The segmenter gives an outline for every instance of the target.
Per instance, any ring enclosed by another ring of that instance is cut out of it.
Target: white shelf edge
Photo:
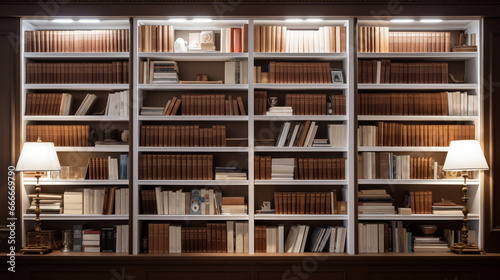
[[[345,115],[289,115],[277,116],[257,115],[259,116],[254,116],[254,120],[257,121],[305,121],[309,120],[314,121],[347,121],[347,116]]]
[[[139,52],[138,55],[139,58],[149,58],[153,59],[158,58],[171,58],[178,61],[221,61],[233,59],[248,59],[249,55],[248,53],[224,53],[216,51],[214,52],[200,52],[186,52],[182,53],[168,52]]]
[[[108,146],[101,146],[97,147],[93,146],[83,147],[55,147],[57,152],[110,152],[108,153],[117,152],[129,152],[129,146],[127,145],[110,145]]]
[[[463,179],[358,179],[358,184],[367,185],[463,185]],[[479,180],[475,179],[471,179],[467,181],[467,185],[479,185]]]
[[[53,180],[43,179],[44,178],[40,179],[40,185],[51,185],[74,186],[90,186],[95,185],[99,186],[104,185],[124,185],[128,186],[129,184],[129,180],[73,180]],[[36,180],[32,179],[24,179],[23,181],[24,185],[34,185],[36,184]]]
[[[346,147],[283,147],[261,146],[255,146],[254,150],[257,152],[346,152],[348,151]]]
[[[270,90],[343,90],[347,89],[347,85],[345,83],[341,84],[331,84],[326,83],[322,84],[281,84],[261,83],[255,83],[253,87],[257,90],[265,89]]]
[[[164,84],[139,84],[138,87],[139,90],[248,90],[249,87],[248,84],[180,84],[174,83],[176,84],[170,84],[166,83]]]
[[[40,58],[55,59],[66,58],[71,59],[86,58],[113,59],[118,58],[129,59],[129,52],[25,52],[24,55],[25,58]]]
[[[346,220],[348,219],[348,215],[332,215],[310,214],[303,215],[297,214],[289,214],[291,215],[285,214],[255,214],[255,220],[310,220],[319,221],[342,220]]]
[[[340,53],[335,52],[329,53],[325,52],[321,53],[300,53],[278,52],[257,52],[253,54],[255,59],[277,59],[286,58],[284,59],[304,58],[318,60],[318,59],[323,60],[328,60],[337,61],[347,59],[348,55],[346,52]]]
[[[203,116],[166,116],[150,116],[140,115],[138,118],[139,121],[248,121],[249,117],[247,115],[243,116]]]
[[[139,220],[162,220],[168,221],[166,220],[173,221],[221,221],[242,220],[248,220],[250,216],[246,215],[148,215],[138,214]]]
[[[65,90],[104,90],[108,91],[117,90],[129,90],[129,84],[72,84],[68,83],[66,84],[25,84],[23,89],[32,90],[54,90],[58,89]]]
[[[373,58],[371,59],[378,58],[406,58],[425,59],[454,60],[474,59],[478,57],[478,52],[400,52],[386,53],[364,52],[358,52],[358,58]]]
[[[478,85],[472,83],[438,84],[424,84],[420,83],[418,84],[358,84],[358,90],[474,90],[478,89]]]
[[[437,220],[462,220],[464,215],[445,215],[423,214],[402,215],[394,214],[359,214],[358,217],[359,220],[424,220],[428,221]],[[479,214],[468,214],[469,220],[479,220]]]
[[[477,121],[479,118],[479,116],[430,116],[400,115],[358,115],[358,121]]]
[[[359,146],[358,148],[358,152],[446,152],[448,151],[448,147],[433,147],[425,146],[427,147],[415,146],[407,146],[403,147],[399,146]]]
[[[24,116],[24,120],[27,121],[91,121],[114,122],[128,122],[130,117],[126,116],[122,117],[110,116],[77,116],[73,115],[61,116],[46,116],[34,115],[30,115],[28,116]]]
[[[90,215],[86,214],[78,215],[54,214],[41,214],[41,220],[47,221],[52,220],[77,220],[81,221],[92,220],[100,220],[104,221],[111,220],[109,221],[128,220],[130,215]],[[35,214],[24,214],[23,220],[35,220]]]
[[[174,185],[172,186],[179,185],[197,185],[201,186],[202,185],[206,186],[225,185],[248,185],[250,181],[246,180],[138,180],[138,185]]]
[[[138,150],[140,152],[247,152],[250,150],[246,147],[139,147]]]
[[[347,180],[255,180],[255,185],[346,185],[348,184]]]

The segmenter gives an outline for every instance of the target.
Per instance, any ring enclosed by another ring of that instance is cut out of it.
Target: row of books
[[[433,213],[432,208],[432,191],[410,191],[410,207],[413,215],[414,214],[431,214]]]
[[[119,189],[112,187],[107,187],[103,188],[84,188],[83,191],[65,191],[63,195],[63,214],[79,215],[83,214],[96,215],[127,214],[129,209],[128,202],[128,188],[123,188]]]
[[[110,156],[106,157],[91,157],[88,161],[87,170],[85,178],[91,180],[111,180],[128,179],[129,159],[128,154],[121,154],[118,159]]]
[[[281,84],[290,83],[295,84],[328,83],[332,83],[331,69],[329,62],[281,62],[271,61],[269,64],[269,83],[275,84]]]
[[[267,91],[255,91],[254,94],[254,115],[266,115],[267,109],[268,100],[267,95]]]
[[[138,46],[139,48],[139,52],[173,52],[174,50],[175,33],[173,25],[141,25],[138,27],[139,35],[139,42]]]
[[[179,83],[179,69],[176,61],[158,60],[152,60],[148,59],[139,62],[139,83],[143,84],[164,83],[171,83],[175,84]]]
[[[396,155],[392,153],[383,152],[379,153],[371,152],[361,152],[358,156],[358,178],[361,179],[437,179],[437,162],[431,157],[415,157],[408,155]]]
[[[254,37],[255,35],[254,48],[254,52],[277,52],[300,53],[312,53],[335,52],[346,52],[346,26],[324,26],[317,29],[300,30],[290,29],[285,26],[254,25]]]
[[[358,129],[358,145],[363,146],[449,146],[450,141],[459,140],[464,140],[475,139],[475,125],[407,125],[399,123],[390,123],[378,122],[377,126],[367,126],[361,125]]]
[[[129,90],[124,90],[126,91],[122,91],[108,94],[108,98],[107,100],[106,107],[104,115],[109,116],[128,116],[129,106]],[[86,113],[88,112],[88,108],[85,112]]]
[[[89,252],[87,253],[105,252],[128,253],[129,249],[129,225],[116,225],[112,227],[104,227],[100,229],[84,229],[84,225],[78,224],[73,226],[73,235],[72,233],[73,240],[72,244],[73,248],[73,252]]]
[[[392,197],[387,192],[385,189],[366,189],[358,191],[358,214],[370,214],[374,215],[393,214],[395,213],[395,208]]]
[[[213,180],[213,155],[190,155],[160,154],[141,154],[139,157],[139,178],[142,180]]]
[[[295,158],[294,161],[295,170],[294,173],[294,179],[317,180],[345,180],[345,158]]]
[[[25,31],[25,52],[129,52],[129,29],[115,29],[113,30],[47,30]]]
[[[248,222],[242,222],[228,221],[225,223],[207,223],[206,227],[187,227],[166,223],[157,224],[153,223],[148,223],[148,253],[152,254],[173,253],[248,253]]]
[[[290,94],[286,94],[286,106],[292,107],[293,115],[327,115],[326,94],[294,94],[288,93]]]
[[[361,52],[450,52],[451,42],[451,32],[412,32],[408,31],[402,32],[390,32],[389,27],[369,26],[371,27],[361,26],[360,25],[358,35],[358,51]]]
[[[320,252],[341,253],[345,251],[345,247],[347,228],[343,226],[318,226],[314,227],[309,235],[310,226],[300,224],[292,225],[285,240],[285,232],[284,225],[281,224],[277,226],[269,226],[259,225],[255,226],[255,253],[292,253],[315,252]]]
[[[180,112],[181,115],[246,115],[246,111],[241,97],[237,97],[233,99],[232,95],[228,95],[227,100],[224,94],[208,94],[204,95],[182,95],[181,98],[175,97],[167,101],[166,107],[141,107],[140,115],[176,115]]]
[[[224,84],[248,84],[248,60],[238,60],[234,61],[228,61],[224,62]]]
[[[274,192],[274,202],[276,214],[347,214],[347,201],[337,201],[337,193],[335,189],[329,192]]]
[[[41,62],[32,62],[26,63],[26,84],[106,84],[127,84],[129,81],[129,68],[128,61],[111,61],[113,62],[93,63],[86,63],[82,62],[76,63],[63,63],[59,62],[55,63]]]
[[[145,147],[222,147],[226,146],[226,125],[215,125],[210,128],[201,128],[198,126],[159,126],[141,125],[141,131],[140,146]]]
[[[473,116],[477,115],[478,100],[476,95],[469,94],[466,92],[454,92],[426,93],[360,93],[358,101],[358,111],[360,115],[438,115],[461,116]]]
[[[220,45],[220,50],[222,53],[237,52],[248,52],[248,24],[244,24],[242,28],[233,27],[229,28],[221,28]],[[201,49],[204,50],[203,41],[201,43]]]
[[[390,83],[408,83],[412,84],[433,83],[448,83],[448,62],[420,62],[416,63],[404,62],[392,62],[389,60],[358,60],[358,83],[371,83],[375,84]]]
[[[90,127],[87,125],[26,125],[26,142],[36,142],[40,138],[44,142],[53,142],[55,146],[71,146],[75,147],[89,146],[89,133]]]
[[[60,194],[42,193],[39,196],[39,208],[42,214],[63,214],[63,195]],[[36,206],[35,198],[37,197],[36,194],[28,194],[27,196],[30,201],[30,206],[26,210],[26,214],[35,214]]]
[[[412,252],[412,233],[404,226],[402,221],[392,221],[389,223],[358,223],[358,247],[360,253],[372,253],[395,252]]]
[[[26,93],[26,106],[25,115],[70,115],[71,109],[72,95],[68,93]]]
[[[281,127],[280,132],[276,140],[275,147],[312,147],[316,146],[339,147],[344,147],[346,144],[346,125],[340,124],[327,124],[328,139],[315,139],[319,127],[315,121],[308,121],[304,122],[285,122]],[[315,140],[327,140],[325,141],[317,141]]]

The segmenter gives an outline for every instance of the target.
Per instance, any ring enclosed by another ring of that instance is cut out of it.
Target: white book
[[[285,122],[282,127],[281,131],[277,140],[277,147],[284,147],[284,144],[288,135],[289,130],[291,125],[291,122]]]
[[[116,230],[115,250],[117,252],[115,253],[120,253],[123,251],[122,244],[122,225],[117,225],[115,230]]]
[[[379,60],[377,61],[376,78],[376,84],[380,84],[381,80],[381,61]]]
[[[360,223],[358,223],[358,244],[359,252],[361,253],[365,253],[367,252],[367,248],[366,243],[367,243],[366,238],[367,235],[366,230],[366,224]]]
[[[235,222],[233,221],[227,221],[226,223],[227,231],[226,229],[227,235],[227,253],[233,253],[235,252],[234,239],[234,226]]]
[[[169,200],[168,204],[169,208],[169,213],[170,215],[174,215],[176,214],[175,209],[175,192],[173,191],[168,191],[168,196]]]
[[[302,31],[297,31],[298,35],[298,51],[299,53],[303,53],[304,51],[304,42],[305,44],[304,37],[304,32]]]
[[[327,227],[325,230],[325,232],[319,246],[317,250],[317,252],[323,252],[326,245],[326,244],[330,238],[331,231],[331,227]]]
[[[298,225],[298,232],[294,242],[293,249],[293,253],[300,253],[302,242],[303,237],[304,237],[306,226],[304,225]]]
[[[343,226],[338,226],[337,229],[336,241],[335,246],[335,251],[336,253],[340,253],[345,251],[345,247],[347,228]]]
[[[157,209],[156,210],[158,215],[164,215],[163,210],[163,205],[162,192],[161,187],[155,187],[156,205]]]
[[[206,189],[201,189],[200,192],[200,199],[201,197],[200,207],[201,211],[200,212],[201,215],[206,215],[206,203],[205,199],[206,193]]]
[[[318,125],[315,125],[313,128],[311,135],[307,144],[307,147],[312,147],[313,142],[316,135],[318,129]],[[306,146],[305,144],[304,146]]]
[[[306,224],[304,234],[302,240],[302,244],[301,244],[299,253],[304,253],[306,242],[307,244],[307,240],[309,231],[309,226],[307,225]]]
[[[235,243],[236,253],[243,253],[244,251],[244,224],[241,222],[236,222],[235,226],[236,228],[236,241]]]
[[[340,52],[341,48],[340,39],[340,26],[336,26],[335,29],[336,27],[336,44],[335,48],[336,52]]]
[[[331,27],[323,27],[323,29],[325,40],[325,52],[330,52],[331,48],[331,35],[330,37],[331,32],[331,30],[330,32]]]
[[[284,253],[284,242],[285,244],[284,237],[284,226],[283,224],[279,224],[278,227],[278,253]]]
[[[319,33],[317,32],[313,32],[313,36],[314,44],[313,42],[314,50],[315,53],[319,53],[320,51],[320,42]]]
[[[163,215],[169,215],[169,192],[167,191],[163,191],[162,193],[163,211]]]
[[[304,147],[306,147],[306,143],[308,143],[308,142],[311,137],[316,122],[314,121],[312,121],[310,125],[309,130],[308,130],[306,138],[304,142]]]
[[[325,228],[321,228],[320,232],[318,236],[315,241],[312,251],[313,252],[317,252],[317,250],[318,250],[322,239],[324,235],[326,230]]]
[[[336,237],[337,231],[337,227],[330,227],[330,240],[328,252],[332,253],[335,252]]]
[[[121,210],[121,214],[126,214],[130,213],[128,212],[129,202],[128,204],[129,193],[128,195],[129,189],[127,188],[122,188],[120,194],[121,198],[120,196],[121,203],[120,204]]]
[[[121,190],[123,189],[116,189],[115,192],[115,206],[114,204],[115,210],[114,208],[115,212],[116,215],[120,215],[122,214],[121,209],[121,202],[122,204],[121,197]]]
[[[325,51],[325,40],[324,31],[324,27],[319,27],[318,31],[314,31],[318,33],[319,39],[319,52],[324,53]]]
[[[296,123],[291,136],[290,139],[288,147],[293,147],[293,145],[295,141],[294,141],[297,135],[298,129],[299,131],[300,124],[298,123]]]
[[[128,253],[129,251],[129,225],[122,225],[122,253]]]
[[[284,249],[286,253],[293,253],[294,251],[294,245],[298,236],[298,234],[300,230],[298,226],[296,225],[292,225],[289,231],[285,244]]]
[[[384,251],[384,224],[377,224],[378,228],[378,251],[379,253],[383,253]]]
[[[307,31],[308,37],[307,41],[308,47],[308,52],[310,53],[314,52],[314,31]]]
[[[178,213],[179,215],[183,215],[187,213],[185,213],[186,197],[186,193],[184,193],[183,194],[182,189],[179,194],[181,199],[180,199],[178,207]]]
[[[225,41],[227,40],[226,35],[226,28],[221,28],[220,39],[220,43],[221,53],[225,53],[229,51],[226,48],[226,43]]]
[[[235,72],[236,66],[236,61],[228,61],[224,63],[224,83],[227,84],[235,84],[236,82]]]
[[[249,225],[248,221],[244,221],[243,223],[244,233],[244,249],[243,251],[244,253],[248,253],[249,251]]]
[[[266,228],[266,253],[275,253],[276,251],[276,228],[274,227],[269,226],[267,227]]]

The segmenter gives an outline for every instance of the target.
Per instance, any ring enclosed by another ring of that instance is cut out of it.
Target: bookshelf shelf
[[[425,53],[409,53],[399,52],[397,53],[358,53],[358,58],[362,59],[366,58],[373,59],[396,59],[415,60],[438,61],[461,61],[471,59],[477,59],[478,55],[476,52],[447,52]]]
[[[253,149],[257,152],[346,152],[348,151],[346,147],[283,147],[261,146],[257,146]]]
[[[283,60],[292,59],[310,59],[316,61],[341,61],[347,59],[348,55],[347,53],[282,53],[284,52],[276,53],[270,53],[258,52],[254,54],[254,59],[278,59]]]
[[[155,91],[156,90],[180,90],[178,91],[187,90],[222,90],[226,91],[231,90],[248,90],[248,84],[166,84],[168,83],[162,84],[141,84],[137,86],[141,90]]]
[[[188,186],[192,185],[199,186],[207,186],[230,185],[242,185],[248,186],[248,180],[138,180],[138,185],[156,185],[154,186],[163,185],[167,185],[172,186],[179,185]]]
[[[364,185],[463,185],[463,179],[359,179],[357,184]],[[479,185],[479,180],[475,179],[471,179],[467,181],[467,185]]]
[[[95,116],[78,116],[70,115],[68,116],[28,116],[24,117],[25,122],[26,121],[69,121],[94,122],[98,121],[100,122],[104,121],[109,122],[127,122],[129,121],[129,117],[121,117],[97,115]]]
[[[163,221],[208,221],[247,221],[250,217],[247,215],[139,215],[139,220]]]
[[[359,214],[359,219],[362,220],[405,220],[409,221],[414,220],[418,221],[423,220],[440,220],[444,221],[461,220],[463,219],[463,215],[445,215],[423,214],[402,215],[394,214],[393,215],[387,214]],[[468,214],[469,220],[479,220],[479,214]]]
[[[211,152],[209,153],[215,152],[219,153],[230,152],[248,152],[248,148],[244,147],[139,147],[139,152]]]
[[[333,221],[343,221],[348,219],[348,215],[321,215],[317,214],[313,215],[297,215],[289,214],[291,215],[269,214],[255,214],[255,220],[272,221],[288,220],[289,221],[299,221],[303,220],[318,221],[332,220]]]
[[[52,180],[41,178],[40,181],[40,185],[48,185],[71,186],[90,186],[94,185],[98,186],[103,185],[129,185],[129,180],[61,180]],[[25,178],[23,182],[26,185],[36,185],[36,180],[29,178]]]
[[[314,121],[347,121],[347,116],[343,115],[298,115],[286,116],[288,115],[280,116],[274,116],[260,115],[258,116],[254,116],[254,120],[257,121],[305,121],[309,120]]]
[[[460,83],[462,84],[456,83],[453,84],[448,84],[358,84],[358,90],[446,90],[464,90],[462,91],[471,90],[478,90],[478,84],[466,83]]]
[[[78,60],[83,59],[102,60],[115,59],[129,59],[129,52],[70,52],[66,53],[42,52],[26,52],[24,57],[28,59],[46,60],[61,59],[74,59]]]
[[[255,180],[255,185],[346,185],[348,184],[347,180]]]
[[[257,84],[254,84],[254,88],[258,90],[343,90],[347,89],[347,85],[339,83],[340,84],[276,84],[261,83]]]
[[[448,147],[429,147],[431,146],[421,147],[417,146],[413,147],[413,146],[409,147],[391,146],[390,147],[386,146],[382,147],[383,146],[362,146],[358,147],[358,152],[446,152],[448,151]]]
[[[415,122],[422,121],[441,122],[445,121],[462,122],[470,122],[479,120],[477,116],[413,116],[403,115],[405,116],[393,115],[389,116],[385,115],[358,115],[358,121],[406,121],[410,122],[417,121]]]
[[[87,214],[83,215],[77,215],[55,214],[41,214],[41,219],[47,221],[59,221],[57,220],[66,221],[86,221],[90,220],[95,221],[128,221],[130,215],[91,215]],[[35,220],[35,214],[24,214],[24,220]]]
[[[138,117],[138,121],[170,121],[174,122],[179,121],[209,121],[240,122],[245,122],[249,120],[249,116],[145,116],[143,115]]]
[[[59,152],[128,152],[129,150],[129,146],[127,145],[104,145],[102,146],[78,147],[56,147],[56,151]]]
[[[159,59],[163,59],[167,58],[176,61],[226,61],[236,59],[248,59],[248,53],[232,53],[210,52],[195,52],[177,53],[165,52],[167,53],[149,52],[139,52],[139,58],[148,58],[153,59],[157,58]]]
[[[129,90],[129,84],[27,84],[23,86],[27,90],[73,90],[77,91],[88,90],[94,91],[95,90],[106,91],[110,91]]]

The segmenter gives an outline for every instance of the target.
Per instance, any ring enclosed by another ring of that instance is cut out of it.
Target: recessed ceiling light
[[[397,23],[410,23],[415,21],[412,19],[391,19],[390,22]]]
[[[194,18],[193,21],[196,22],[210,22],[213,20],[209,18]]]
[[[78,22],[83,23],[98,23],[101,21],[98,19],[79,19]]]
[[[297,18],[290,18],[285,20],[287,22],[301,22],[304,20]]]
[[[188,20],[184,18],[172,18],[168,20],[171,22],[185,22]]]
[[[425,23],[439,23],[444,21],[441,19],[420,19],[420,22]]]
[[[53,19],[52,22],[61,23],[70,23],[74,21],[73,19]]]
[[[324,20],[320,18],[309,18],[305,20],[307,21],[305,22],[321,22]]]

